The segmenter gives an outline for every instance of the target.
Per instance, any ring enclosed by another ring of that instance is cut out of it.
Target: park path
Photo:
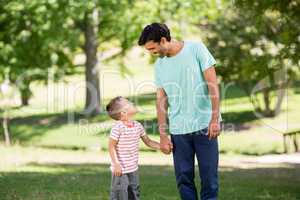
[[[27,165],[31,163],[36,163],[45,165],[54,163],[57,164],[109,164],[110,160],[107,152],[89,151],[71,151],[52,149],[48,149],[32,147],[15,147],[9,149],[5,148],[1,148],[1,156],[0,169],[6,166],[13,166],[17,167],[21,165]],[[254,156],[232,155],[220,155],[220,167],[234,167],[243,168],[256,167],[260,165],[271,165],[292,164],[296,164],[300,166],[300,153],[295,153],[291,154],[284,154],[272,155]],[[169,165],[169,166],[173,164],[172,156],[158,153],[148,152],[143,152],[140,156],[140,165]]]

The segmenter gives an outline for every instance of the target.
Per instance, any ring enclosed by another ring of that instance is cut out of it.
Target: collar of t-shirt
[[[135,127],[133,126],[135,125],[134,121],[127,121],[129,122],[124,123],[126,122],[122,122],[123,124],[129,128]]]

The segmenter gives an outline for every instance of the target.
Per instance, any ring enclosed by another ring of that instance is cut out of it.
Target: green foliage
[[[1,28],[0,37],[0,75],[3,80],[4,74],[3,68],[8,68],[11,81],[18,84],[19,91],[26,96],[30,96],[30,83],[37,80],[47,83],[49,76],[49,71],[51,71],[50,76],[60,80],[65,74],[71,74],[76,72],[75,68],[72,63],[74,54],[82,49],[84,42],[84,37],[83,35],[86,24],[85,17],[91,13],[96,8],[98,17],[99,22],[98,33],[98,38],[99,50],[104,51],[112,48],[119,48],[120,52],[111,58],[119,59],[121,71],[125,73],[130,73],[122,63],[122,59],[130,48],[135,45],[138,37],[144,25],[156,21],[176,20],[182,17],[183,10],[187,8],[186,4],[179,1],[159,0],[150,2],[146,1],[96,1],[50,0],[28,0],[24,1],[16,0],[11,1],[6,0],[1,1],[0,12],[0,24]]]
[[[253,102],[258,112],[264,110],[265,114],[272,116],[275,111],[270,108],[271,100],[271,91],[280,87],[286,87],[287,82],[295,78],[295,73],[299,70],[297,57],[294,53],[292,48],[286,37],[282,37],[286,34],[286,25],[280,15],[276,12],[267,11],[258,17],[254,16],[252,10],[246,10],[229,7],[223,11],[221,15],[215,22],[210,24],[208,38],[209,45],[222,67],[217,69],[224,82],[234,82],[244,89],[249,96],[256,92],[254,86],[263,88],[259,92],[263,92],[264,108],[259,105],[259,100],[255,98]],[[279,103],[275,105],[281,105]]]
[[[1,1],[0,12],[0,24],[1,28],[0,37],[0,55],[1,53],[0,62],[1,68],[9,70],[9,77],[13,83],[16,83],[19,90],[20,90],[22,97],[29,98],[31,94],[29,87],[32,81],[38,80],[46,82],[49,74],[47,70],[51,69],[52,76],[57,77],[65,73],[72,73],[73,70],[72,65],[72,46],[69,45],[69,41],[72,37],[66,37],[61,30],[56,22],[61,16],[55,11],[57,8],[53,1]],[[5,73],[0,73],[3,77]]]
[[[130,11],[134,3],[130,1],[73,1],[69,0],[53,1],[40,0],[28,1],[15,1],[1,1],[0,20],[0,25],[2,28],[0,34],[0,75],[2,80],[4,76],[4,68],[8,69],[11,81],[17,84],[22,97],[27,99],[31,96],[30,87],[30,83],[37,80],[47,82],[49,77],[57,80],[67,75],[72,74],[76,72],[75,67],[72,62],[75,53],[82,48],[84,43],[83,34],[85,26],[85,16],[92,12],[95,7],[98,11],[99,25],[99,40],[100,44],[113,43],[115,47],[120,47],[122,51],[119,55],[124,56],[126,51],[133,45],[139,33],[139,31],[147,18],[138,17],[140,13]]]
[[[247,0],[236,0],[235,5],[244,12],[246,10],[251,13],[251,17],[256,19],[261,26],[267,25],[270,27],[269,38],[276,43],[280,43],[284,45],[284,49],[281,53],[285,58],[292,59],[294,63],[299,64],[300,57],[299,53],[300,47],[300,34],[299,36],[300,28],[300,4],[298,0],[294,0],[274,1],[276,0],[268,1],[261,1],[257,0],[253,1]],[[268,17],[268,21],[264,21],[266,17]]]
[[[258,21],[254,19],[246,12],[241,13],[241,12],[235,9],[230,11],[227,10],[222,17],[221,17],[213,24],[210,27],[211,34],[209,34],[208,39],[209,44],[217,58],[221,60],[220,64],[225,67],[219,69],[223,79],[226,81],[235,81],[237,82],[250,80],[254,81],[258,81],[279,70],[285,65],[286,58],[284,53],[286,46],[282,43],[278,42],[278,34],[272,31],[276,25],[275,23],[276,19],[272,19],[272,16],[265,16]],[[280,27],[276,27],[276,29],[280,29]]]

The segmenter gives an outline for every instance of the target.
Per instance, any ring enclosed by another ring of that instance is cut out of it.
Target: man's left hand
[[[218,137],[220,133],[220,124],[219,120],[212,119],[209,124],[208,131],[208,133],[209,139],[213,139]]]

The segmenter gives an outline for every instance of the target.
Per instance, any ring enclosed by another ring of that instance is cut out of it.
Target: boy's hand
[[[122,174],[122,169],[120,164],[116,164],[114,165],[113,174],[115,176],[121,176]]]

